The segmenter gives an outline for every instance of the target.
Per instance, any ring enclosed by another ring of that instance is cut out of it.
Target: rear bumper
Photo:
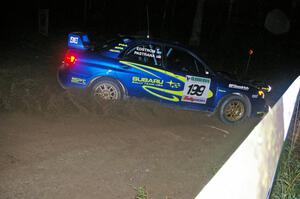
[[[65,86],[67,85],[67,71],[63,64],[61,65],[60,65],[57,71],[57,80],[60,85],[63,89],[67,89],[69,87]]]
[[[79,74],[73,71],[73,69],[71,69],[63,65],[60,65],[57,71],[57,80],[61,87],[65,89],[68,88],[74,88],[85,89],[88,87],[90,79],[82,74]]]

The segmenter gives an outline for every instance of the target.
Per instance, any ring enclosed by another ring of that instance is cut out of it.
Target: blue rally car
[[[120,37],[104,44],[102,47],[98,48],[92,46],[87,35],[82,33],[75,32],[68,35],[68,48],[63,63],[58,70],[58,81],[63,88],[77,88],[89,91],[94,98],[113,100],[123,99],[129,97],[145,98],[154,100],[171,105],[175,105],[187,109],[199,110],[212,112],[218,114],[220,118],[224,123],[231,124],[239,123],[248,117],[260,115],[268,111],[264,98],[264,91],[255,86],[232,79],[211,70],[199,57],[196,53],[180,44],[145,38],[127,37]]]

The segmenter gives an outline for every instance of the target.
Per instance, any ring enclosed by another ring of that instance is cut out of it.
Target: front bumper
[[[252,112],[251,116],[257,117],[261,117],[268,113],[269,111],[269,107],[266,103],[264,99],[259,99],[261,100],[258,100],[253,103],[252,104]]]
[[[257,111],[256,114],[257,116],[262,117],[268,113],[269,112],[269,108],[271,108],[267,105],[265,105],[264,110],[261,111]]]

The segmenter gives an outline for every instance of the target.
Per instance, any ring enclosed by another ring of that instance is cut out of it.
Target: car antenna
[[[248,52],[248,59],[246,67],[245,75],[247,76],[248,75],[248,71],[251,59],[254,53],[254,50],[250,48]]]
[[[148,3],[146,6],[147,22],[147,36],[148,40],[150,37],[150,33],[148,32],[150,32],[149,28],[150,30],[149,26],[149,22],[150,24],[149,19],[149,14]]]

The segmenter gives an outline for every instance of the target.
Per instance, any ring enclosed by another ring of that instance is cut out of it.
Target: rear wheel
[[[96,98],[96,99],[105,100],[118,100],[122,99],[122,94],[121,89],[117,82],[111,80],[104,79],[102,80],[97,81],[92,88],[91,92],[92,96]]]
[[[219,108],[219,116],[222,121],[227,124],[235,124],[239,123],[243,121],[248,117],[250,109],[250,107],[246,100],[243,97],[239,96],[235,95],[237,96],[231,96],[225,99],[221,104]]]

